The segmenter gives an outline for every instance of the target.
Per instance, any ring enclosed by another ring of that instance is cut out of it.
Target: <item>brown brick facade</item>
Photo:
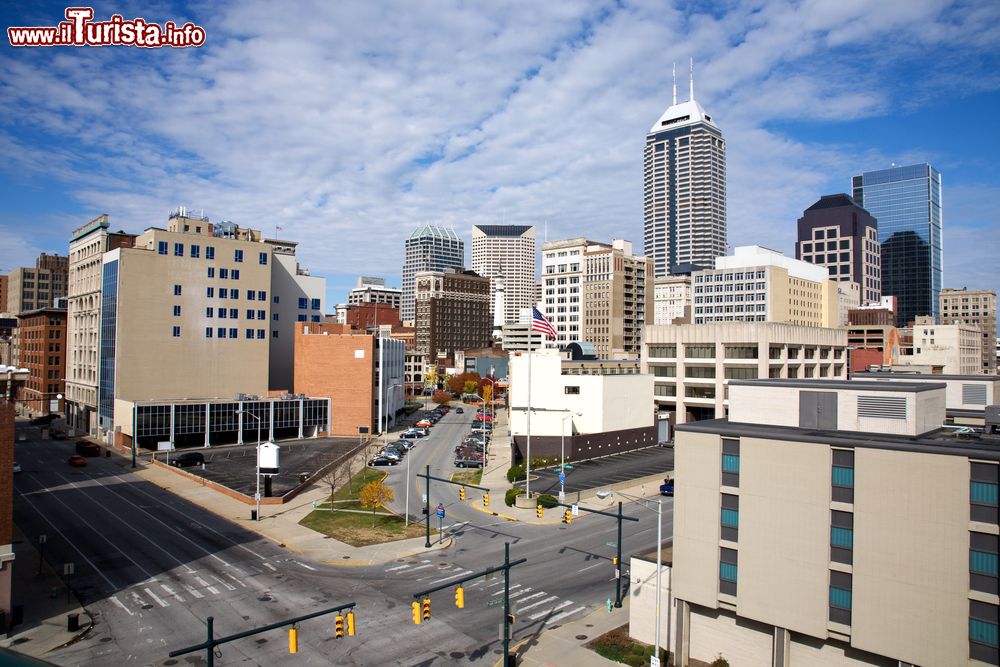
[[[48,414],[51,400],[55,400],[59,394],[65,394],[67,339],[66,308],[46,308],[19,315],[20,345],[19,365],[29,370],[29,378],[19,400],[31,415]],[[64,406],[60,403],[57,411],[62,411]]]

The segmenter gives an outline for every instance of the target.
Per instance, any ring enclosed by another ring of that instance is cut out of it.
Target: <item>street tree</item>
[[[448,392],[440,390],[436,390],[432,396],[432,401],[438,405],[442,405],[448,403],[452,398],[451,394]]]
[[[388,503],[394,501],[394,495],[392,489],[384,485],[381,479],[367,483],[361,490],[359,497],[359,502],[362,507],[371,507],[373,512],[372,526],[374,529],[376,517],[376,510],[381,507],[386,507]]]

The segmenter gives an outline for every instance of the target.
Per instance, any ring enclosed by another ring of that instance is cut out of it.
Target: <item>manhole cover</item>
[[[176,665],[178,661],[176,660],[171,659],[164,661],[163,665],[169,666]]]
[[[99,640],[101,643],[105,643],[113,641],[114,640],[110,637],[104,637]]]
[[[261,638],[254,641],[259,645],[261,645],[268,642],[269,640],[265,638]]]
[[[352,557],[350,556],[346,556],[346,555],[342,557],[343,559],[348,560]]]
[[[149,604],[142,605],[141,609],[146,610],[152,609],[154,608],[153,605]]]
[[[268,596],[263,596],[258,598],[259,601],[263,601],[265,602],[272,601],[272,597]]]
[[[574,637],[578,640],[584,640],[588,639],[588,636],[586,635],[577,635]]]
[[[449,653],[449,656],[453,659],[460,659],[465,657],[465,652],[460,652],[454,651]]]

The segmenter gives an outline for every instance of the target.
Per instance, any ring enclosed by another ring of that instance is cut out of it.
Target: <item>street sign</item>
[[[615,577],[616,579],[620,578],[620,569],[616,568],[615,571]]]
[[[576,503],[571,506],[571,515],[575,517],[579,516],[580,514],[579,507]]]
[[[75,564],[71,562],[69,563],[64,563],[63,570],[63,575],[66,576],[74,574],[75,570]]]
[[[660,667],[660,661],[658,657],[656,656],[650,656],[650,667]]]
[[[503,599],[495,599],[497,600],[492,600],[487,602],[487,607],[491,607],[499,605],[503,603]]]
[[[615,542],[606,542],[606,546],[611,547],[617,547],[619,543]]]
[[[564,483],[566,478],[566,476],[564,472],[560,472],[559,475],[559,479],[560,483]]]
[[[558,495],[559,502],[564,502],[565,500],[565,492],[561,490]]]
[[[428,501],[428,497],[426,493],[425,493],[423,494],[422,495],[422,502],[426,503]]]
[[[440,518],[444,518],[445,516],[445,509],[442,503],[437,506],[436,512],[438,517]]]

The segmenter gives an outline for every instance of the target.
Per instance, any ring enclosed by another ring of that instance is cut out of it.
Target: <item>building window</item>
[[[716,374],[714,366],[710,366],[706,367],[687,367],[685,371],[685,378],[715,378]]]
[[[998,618],[1000,610],[999,606],[970,599],[969,618],[969,650],[970,658],[990,664],[1000,664],[1000,646],[998,646]]]
[[[206,294],[208,298],[212,298],[214,297],[214,293],[215,291],[213,287],[208,287],[206,293]]]
[[[852,598],[852,574],[837,571],[830,571],[829,606],[829,621],[850,626],[851,620]]]
[[[184,243],[174,243],[174,256],[180,257],[184,257]]]
[[[215,256],[215,248],[212,246],[206,246],[206,260],[214,260]]]
[[[265,330],[263,329],[257,329],[257,338],[258,340],[266,338],[265,337]]]
[[[218,315],[219,318],[223,318],[223,319],[227,318],[227,309],[223,308],[219,308]]]
[[[260,320],[266,320],[266,311],[262,310],[257,310],[257,319]]]
[[[260,252],[259,255],[259,264],[263,265],[267,265],[268,263],[268,254],[265,252]]]
[[[298,306],[300,309],[304,309],[308,308],[308,299],[304,297],[300,297],[299,299],[298,297]]]
[[[671,358],[676,358],[676,345],[648,345],[648,357]]]
[[[226,328],[222,327],[218,327],[217,330],[217,337],[222,339],[226,338]]]
[[[564,394],[571,394],[576,395],[580,394],[580,386],[564,386]]]
[[[213,331],[212,327],[206,327],[205,332],[205,337],[208,338],[212,338],[213,336]]]
[[[207,267],[207,277],[210,278],[214,278],[215,276],[215,268],[213,267]]]
[[[229,318],[232,319],[238,319],[238,309],[234,308],[229,309]]]
[[[995,524],[1000,522],[998,515],[998,487],[1000,483],[998,476],[999,467],[995,464],[971,462],[970,467],[970,520]]]
[[[200,245],[190,245],[190,254],[191,258],[200,258]]]
[[[257,299],[260,301],[266,301],[266,291],[258,291],[257,294]],[[274,303],[278,303],[278,298],[276,295],[274,298]]]
[[[231,273],[231,279],[234,280],[239,280],[240,276],[240,271],[237,269],[233,269]]]
[[[279,321],[279,313],[273,313],[272,317],[273,321]]]
[[[722,480],[722,485],[739,488],[739,471],[740,467],[739,444],[739,440],[726,438],[722,438],[722,458],[721,462]]]
[[[715,358],[715,345],[685,345],[685,356],[688,358]]]
[[[160,241],[158,244],[158,254],[163,255],[168,255],[168,242],[164,241]]]
[[[256,292],[253,290],[248,290],[247,295],[247,299],[252,301],[255,300],[256,296]]]
[[[235,249],[237,250],[234,250],[234,261],[238,263],[242,263],[243,261],[243,250],[239,249]]]
[[[738,541],[739,511],[739,496],[731,494],[721,494],[721,538],[728,541],[734,542]]]
[[[179,305],[174,305],[173,308],[173,314],[175,317],[181,315],[181,306]]]
[[[853,503],[854,485],[854,451],[833,449],[832,454],[832,473],[831,477],[832,489],[832,500],[847,503]]]
[[[311,317],[311,321],[315,323],[319,323],[321,321],[321,317],[317,315],[312,315]]]
[[[239,297],[239,290],[237,289],[231,289],[229,290],[230,294],[230,298],[233,299],[238,299]]]
[[[319,299],[313,298],[315,299],[311,299],[311,310],[320,310],[320,299]]]
[[[831,560],[838,563],[851,564],[853,560],[853,514],[849,512],[844,512],[833,510],[831,514]]]
[[[174,295],[179,297],[182,293],[182,286],[178,284],[174,284]]]
[[[278,330],[274,330],[273,332],[272,330],[272,336],[273,338],[277,338],[279,337],[279,333]]]
[[[970,532],[970,555],[969,559],[970,581],[969,589],[996,595],[1000,594],[998,590],[998,542],[1000,538],[996,535],[986,533]]]
[[[181,329],[180,326],[174,326],[172,329],[173,337],[180,337],[181,333]]]
[[[246,319],[251,320],[255,319],[255,311],[252,309],[247,309],[246,312]]]
[[[229,272],[227,268],[220,268],[219,271],[219,275],[220,279],[228,279]]]
[[[737,591],[738,565],[738,552],[734,549],[720,547],[720,565],[719,569],[720,589],[720,593],[731,595],[736,595]]]
[[[304,314],[301,314],[297,315],[297,321],[300,322],[304,322],[308,321],[308,316]]]
[[[254,329],[246,329],[245,334],[246,339],[253,339],[254,337]]]
[[[239,338],[238,337],[238,329],[236,328],[230,328],[229,331],[229,337],[233,339]]]
[[[676,367],[673,365],[659,365],[650,367],[655,377],[676,377]]]

